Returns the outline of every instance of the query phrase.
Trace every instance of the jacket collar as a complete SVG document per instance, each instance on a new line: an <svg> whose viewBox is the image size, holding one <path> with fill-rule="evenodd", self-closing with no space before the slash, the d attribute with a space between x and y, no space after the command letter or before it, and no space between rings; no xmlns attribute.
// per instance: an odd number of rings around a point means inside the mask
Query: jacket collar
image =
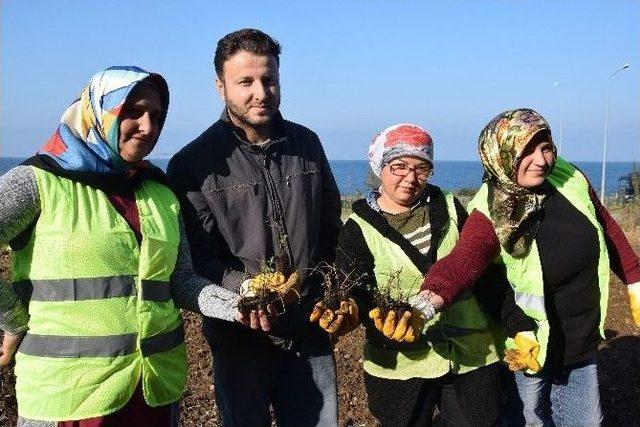
<svg viewBox="0 0 640 427"><path fill-rule="evenodd" d="M288 136L285 130L285 122L279 110L274 117L274 134L265 145L259 147L263 150L265 150L273 144L287 139ZM228 110L225 106L221 114L220 119L233 134L237 140L243 144L251 147L258 148L255 144L252 144L242 137L243 133L238 127L233 124L228 114Z"/></svg>

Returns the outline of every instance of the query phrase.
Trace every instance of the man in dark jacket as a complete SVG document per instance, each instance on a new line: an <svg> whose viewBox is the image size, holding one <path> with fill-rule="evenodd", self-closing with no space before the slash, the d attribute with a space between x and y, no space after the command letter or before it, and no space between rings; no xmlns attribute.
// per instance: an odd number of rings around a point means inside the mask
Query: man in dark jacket
<svg viewBox="0 0 640 427"><path fill-rule="evenodd" d="M216 400L226 426L269 426L271 405L279 426L337 425L337 407L335 367L329 336L307 320L313 304L322 294L320 283L308 274L321 261L333 262L340 225L340 200L339 193L321 144L316 134L303 126L284 120L280 114L279 57L280 45L260 30L247 29L228 34L218 42L214 62L217 75L216 86L226 106L220 119L174 156L169 164L168 175L181 202L195 268L198 273L233 291L246 287L248 279L264 271L264 265L276 256L285 257L301 278L300 301L285 307L284 312L276 316L257 310L239 315L236 323L204 318L203 329L213 354Z"/></svg>

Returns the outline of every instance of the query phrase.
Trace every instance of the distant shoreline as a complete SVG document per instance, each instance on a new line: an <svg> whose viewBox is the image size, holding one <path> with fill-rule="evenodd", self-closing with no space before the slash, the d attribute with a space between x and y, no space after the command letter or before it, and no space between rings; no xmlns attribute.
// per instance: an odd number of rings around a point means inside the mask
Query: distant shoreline
<svg viewBox="0 0 640 427"><path fill-rule="evenodd" d="M476 189L480 186L483 173L483 169L479 160L435 160L435 176L429 181L445 190L454 191L465 189ZM351 197L361 196L369 192L368 180L370 168L366 159L358 160L330 160L329 161L335 179L341 194ZM607 196L617 192L618 180L621 176L630 172L636 163L632 162L611 161L607 162L606 187ZM576 165L585 173L594 187L599 193L601 178L601 161L576 161ZM21 163L25 159L21 157L0 157L0 175ZM153 158L149 160L165 171L169 160L165 158Z"/></svg>

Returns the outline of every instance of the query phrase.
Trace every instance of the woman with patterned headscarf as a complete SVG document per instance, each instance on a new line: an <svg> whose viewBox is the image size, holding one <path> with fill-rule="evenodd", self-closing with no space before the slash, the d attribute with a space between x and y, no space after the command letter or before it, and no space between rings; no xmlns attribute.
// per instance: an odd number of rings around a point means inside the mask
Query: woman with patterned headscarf
<svg viewBox="0 0 640 427"><path fill-rule="evenodd" d="M523 406L526 425L597 425L602 421L595 359L598 343L604 332L610 269L627 284L634 321L640 326L640 263L620 228L599 200L584 174L573 165L557 155L548 124L538 113L528 108L499 113L482 131L479 138L479 152L485 171L484 183L468 207L471 213L462 231L459 243L449 256L431 268L421 289L440 293L444 289L465 289L492 262L504 269L513 289L503 306L504 323L509 337L504 359L515 374L517 387ZM518 313L526 314L526 320L512 321Z"/></svg>
<svg viewBox="0 0 640 427"><path fill-rule="evenodd" d="M451 303L449 293L433 294L415 303L410 297L418 292L424 275L436 260L446 255L455 245L467 215L455 196L427 182L433 173L433 143L430 135L419 126L404 123L389 127L376 136L369 147L369 162L373 171L380 179L381 185L366 197L353 203L353 211L341 230L335 262L341 271L364 279L352 291L354 299L326 317L336 319L329 323L320 318L320 326L336 337L351 331L361 320L366 330L363 370L369 409L383 426L431 426L435 406L439 405L441 417L445 425L468 426L494 425L500 417L503 401L503 390L491 323L471 291ZM436 315L443 303L449 303L449 307ZM401 301L389 309L389 300ZM330 310L319 303L315 308L326 311Z"/></svg>
<svg viewBox="0 0 640 427"><path fill-rule="evenodd" d="M67 108L56 131L39 153L0 177L0 243L10 243L13 255L11 284L0 280L0 328L5 331L0 354L0 366L6 365L17 350L15 370L19 425L109 426L132 425L165 426L173 424L172 405L184 392L187 370L183 325L177 306L232 322L238 297L194 274L177 200L167 186L163 172L144 159L155 146L168 111L169 91L163 77L135 67L111 67L94 75L77 100Z"/></svg>

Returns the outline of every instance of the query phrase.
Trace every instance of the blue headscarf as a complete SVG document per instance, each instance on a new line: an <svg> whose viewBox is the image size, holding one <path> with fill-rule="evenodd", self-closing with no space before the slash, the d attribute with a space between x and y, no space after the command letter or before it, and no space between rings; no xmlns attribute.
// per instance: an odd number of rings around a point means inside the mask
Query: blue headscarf
<svg viewBox="0 0 640 427"><path fill-rule="evenodd" d="M66 109L55 132L38 154L50 157L61 169L83 173L114 174L122 174L136 167L147 167L143 164L131 165L124 161L119 155L120 112L132 90L145 79L157 87L162 103L163 114L160 121L160 130L162 129L168 108L169 98L168 86L163 77L134 66L114 66L96 73L82 92L79 98Z"/></svg>

